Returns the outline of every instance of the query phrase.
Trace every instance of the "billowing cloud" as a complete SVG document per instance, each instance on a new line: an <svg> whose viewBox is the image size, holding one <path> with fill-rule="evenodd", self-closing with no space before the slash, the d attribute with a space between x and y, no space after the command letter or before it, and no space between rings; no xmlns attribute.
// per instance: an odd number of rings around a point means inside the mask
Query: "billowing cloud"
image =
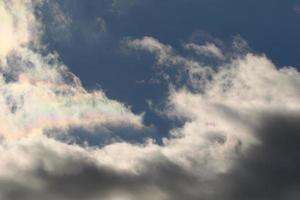
<svg viewBox="0 0 300 200"><path fill-rule="evenodd" d="M170 87L169 96L166 102L166 107L162 112L168 117L182 120L183 126L172 129L167 138L163 138L162 144L157 144L151 137L142 142L116 141L100 146L79 145L54 138L46 134L49 130L68 133L69 128L76 127L94 131L98 127L129 127L128 133L132 129L138 129L143 132L142 116L133 114L128 107L121 103L107 98L101 90L87 91L81 84L79 78L72 74L55 53L45 53L46 49L32 44L32 31L42 32L38 20L34 17L33 2L27 0L25 5L12 0L4 2L2 8L6 16L8 31L16 29L11 37L18 37L18 30L30 33L27 39L17 43L8 43L1 55L5 62L1 63L0 100L0 128L1 132L0 151L0 198L10 200L23 200L52 199L65 200L88 199L124 200L152 199L165 200L188 199L228 200L235 199L249 200L256 199L293 200L299 198L298 162L300 155L297 149L299 128L300 100L300 74L294 67L277 68L266 56L249 53L241 55L237 53L223 62L216 68L187 56L179 55L170 45L162 44L156 38L146 37L141 39L127 40L127 46L139 50L146 50L154 55L161 70L171 77L168 73L169 67L178 70L177 76L187 79L181 85L167 78ZM20 27L10 21L14 16L16 21L21 20L6 5L27 11L32 18L31 24ZM0 35L2 41L7 35ZM39 38L34 38L38 45Z"/></svg>
<svg viewBox="0 0 300 200"><path fill-rule="evenodd" d="M165 140L164 152L170 153L168 157L175 155L184 155L182 160L177 157L171 159L187 164L192 162L190 171L196 172L198 168L199 181L206 178L200 173L209 171L211 177L217 176L217 180L207 183L211 190L218 190L219 194L211 194L207 198L205 194L200 194L197 198L216 199L220 198L231 199L263 199L267 198L292 199L297 197L296 185L300 181L295 178L295 183L289 182L293 177L293 173L284 177L287 181L281 186L272 183L272 172L265 172L264 183L272 185L269 192L260 191L260 187L251 187L261 180L257 177L269 169L265 165L272 169L280 170L285 173L289 173L289 163L281 160L289 159L289 150L295 159L300 154L294 151L296 145L289 140L298 141L298 137L294 134L298 129L294 122L298 119L300 109L299 104L299 90L300 78L299 73L295 68L289 67L278 68L267 58L263 55L257 55L250 53L243 55L235 54L229 61L222 64L217 68L209 70L207 76L203 76L203 70L195 71L195 65L188 65L195 62L191 58L179 56L169 47L152 38L144 38L130 41L128 46L149 51L156 56L158 64L170 66L169 59L174 65L178 65L186 70L179 69L180 73L185 72L191 80L188 83L199 89L190 91L186 86L176 89L170 89L169 107L166 113L171 117L187 120L183 127L171 131L172 138ZM290 147L278 144L278 137L287 137ZM247 177L258 180L249 183L248 187L243 187L242 181L247 182ZM231 179L231 176L236 177L242 176L238 170L242 170L244 178ZM265 158L255 158L256 153L261 154ZM280 152L270 151L277 146ZM268 157L275 161L268 165ZM198 63L199 67L208 67L204 64ZM185 61L179 63L177 58ZM272 193L275 189L279 194ZM236 45L236 39L232 45ZM244 196L243 191L247 192ZM277 191L282 188L282 191Z"/></svg>

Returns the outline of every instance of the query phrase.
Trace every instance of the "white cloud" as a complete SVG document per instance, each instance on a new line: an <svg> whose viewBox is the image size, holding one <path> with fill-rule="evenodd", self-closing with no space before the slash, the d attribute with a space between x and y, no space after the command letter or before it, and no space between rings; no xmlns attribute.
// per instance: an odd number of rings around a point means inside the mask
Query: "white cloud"
<svg viewBox="0 0 300 200"><path fill-rule="evenodd" d="M39 47L39 35L33 34L42 32L41 25L34 15L34 6L37 4L30 1L1 1L1 6L3 18L1 18L5 27L1 30L6 32L0 35L0 41L5 41L6 45L2 46L1 55L2 60L6 60L1 64L0 87L0 107L2 111L0 115L0 123L2 124L0 133L3 138L21 138L26 136L43 134L44 130L58 129L65 130L73 126L92 128L96 125L102 124L119 125L128 125L141 128L142 116L134 115L126 106L119 102L108 99L102 91L88 91L83 88L78 77L71 73L66 66L59 62L58 56L53 53L49 53L46 57L39 53Z"/></svg>
<svg viewBox="0 0 300 200"><path fill-rule="evenodd" d="M176 57L172 57L173 55L173 50L171 46L162 44L158 40L154 39L156 38L148 37L147 36L142 39L128 40L126 44L128 47L133 48L139 50L146 50L156 55L158 63L161 64L174 64L176 63L178 58Z"/></svg>
<svg viewBox="0 0 300 200"><path fill-rule="evenodd" d="M194 87L199 89L199 92L189 91L184 85L179 89L175 89L170 91L168 115L169 116L188 120L183 127L171 131L172 138L165 139L165 145L161 150L171 159L188 166L192 163L193 168L195 163L203 172L204 168L203 163L215 173L219 171L226 171L235 155L235 152L238 147L243 152L253 145L259 144L256 133L256 128L261 125L262 118L265 114L280 113L296 113L300 112L300 107L298 103L300 100L299 83L300 85L300 74L295 68L289 67L278 69L274 65L269 59L264 56L256 55L250 53L239 56L235 55L233 60L225 63L216 70L207 70L208 77L202 76L203 68L207 67L200 63L194 64L189 59L175 54L170 46L159 43L156 39L148 38L142 39L129 42L129 46L146 50L154 54L157 59L158 64L171 66L170 62L175 65L179 63L183 63L182 67L186 68L186 73L193 73L194 76L200 73L201 81L190 80ZM189 78L194 79L190 74Z"/></svg>
<svg viewBox="0 0 300 200"><path fill-rule="evenodd" d="M39 36L40 30L40 24L36 19L33 13L33 8L37 5L38 1L34 1L27 0L23 1L13 0L4 0L0 2L0 18L1 22L0 33L0 60L3 61L6 57L10 53L14 50L31 42L37 42Z"/></svg>
<svg viewBox="0 0 300 200"><path fill-rule="evenodd" d="M187 70L189 79L187 80L190 82L190 86L198 89L200 85L202 86L204 81L212 72L212 68L194 60L193 59L184 57L175 53L172 47L168 45L164 45L154 38L145 36L141 39L129 40L126 41L126 45L131 48L138 50L145 50L155 55L157 62L160 66L173 66L171 67L178 66L178 75L176 78L177 80L183 78L182 73ZM166 80L170 81L169 75L164 72L167 69L161 68L161 72Z"/></svg>
<svg viewBox="0 0 300 200"><path fill-rule="evenodd" d="M224 56L221 49L216 46L215 44L211 43L207 43L204 45L198 45L193 43L189 43L185 45L185 48L193 50L198 54L201 55L212 57L210 56L215 57L222 60L224 59Z"/></svg>

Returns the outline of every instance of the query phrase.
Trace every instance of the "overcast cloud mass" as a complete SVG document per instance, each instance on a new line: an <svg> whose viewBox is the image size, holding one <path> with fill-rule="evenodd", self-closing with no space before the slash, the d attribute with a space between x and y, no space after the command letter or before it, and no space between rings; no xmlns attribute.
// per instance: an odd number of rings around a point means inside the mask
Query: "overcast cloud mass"
<svg viewBox="0 0 300 200"><path fill-rule="evenodd" d="M178 200L298 200L300 196L300 88L300 74L295 66L277 66L266 54L254 52L240 35L233 35L229 43L197 30L190 39L181 38L176 45L152 34L132 35L128 34L115 42L111 42L117 34L110 23L127 16L133 9L154 6L151 0L102 2L104 11L90 23L86 22L82 14L74 15L78 8L68 0L63 3L53 0L0 0L0 188L0 200ZM74 39L84 37L84 45L98 43L102 45L117 45L120 55L140 60L147 65L152 61L151 68L152 77L136 79L135 84L149 84L162 91L159 103L145 94L144 100L148 106L143 112L126 102L107 96L105 87L86 87L81 80L79 70L75 76L71 67L64 64L63 55L50 44L64 44L67 50ZM160 119L164 119L169 129L158 129ZM91 50L82 48L82 53L75 59L87 59L84 52ZM156 115L156 120L149 122L149 110ZM129 75L113 69L116 77ZM86 66L81 67L92 76L93 72ZM298 10L291 6L291 12ZM135 90L128 86L127 91ZM124 80L116 78L114 82ZM133 94L132 99L139 98Z"/></svg>

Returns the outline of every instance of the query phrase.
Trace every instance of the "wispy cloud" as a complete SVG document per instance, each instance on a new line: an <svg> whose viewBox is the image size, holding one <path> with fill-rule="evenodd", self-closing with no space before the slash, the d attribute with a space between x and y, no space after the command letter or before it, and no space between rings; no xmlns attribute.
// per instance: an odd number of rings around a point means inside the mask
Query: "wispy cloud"
<svg viewBox="0 0 300 200"><path fill-rule="evenodd" d="M293 10L298 14L300 14L300 6L299 5L295 5L297 6L294 6Z"/></svg>
<svg viewBox="0 0 300 200"><path fill-rule="evenodd" d="M224 56L221 49L216 46L215 44L211 43L207 43L203 45L198 45L193 43L189 43L185 45L185 48L195 51L198 54L202 55L215 57L222 60L224 59Z"/></svg>
<svg viewBox="0 0 300 200"><path fill-rule="evenodd" d="M56 41L69 41L72 36L72 26L73 22L71 18L68 14L68 13L64 12L57 1L46 1L44 9L44 14L41 15L46 19L43 20L47 22L47 30L49 35L51 35L52 39ZM46 14L47 12L47 17L45 17L45 12Z"/></svg>

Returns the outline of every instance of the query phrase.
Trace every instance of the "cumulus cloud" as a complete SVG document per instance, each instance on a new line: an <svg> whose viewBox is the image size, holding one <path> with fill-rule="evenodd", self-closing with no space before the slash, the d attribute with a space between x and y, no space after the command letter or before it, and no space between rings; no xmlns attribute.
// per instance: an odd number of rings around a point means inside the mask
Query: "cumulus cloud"
<svg viewBox="0 0 300 200"><path fill-rule="evenodd" d="M72 126L90 130L96 127L130 127L128 131L139 128L143 133L142 116L133 114L128 107L121 103L107 98L101 90L87 91L81 84L79 78L70 72L66 66L59 62L59 56L54 53L43 53L35 46L29 45L33 40L38 41L32 31L41 32L39 23L34 15L33 2L27 0L25 5L12 0L1 4L7 20L8 31L16 29L11 37L18 37L18 31L24 31L29 34L27 39L9 43L1 53L2 57L0 87L0 128L1 132L0 151L0 199L15 200L56 199L60 200L83 199L91 200L98 199L115 200L156 199L161 200L192 199L225 200L238 199L247 200L258 199L293 200L299 198L299 151L297 150L300 112L300 74L294 67L277 68L266 56L249 53L232 56L229 60L225 60L216 68L177 53L170 45L162 44L156 38L146 37L141 39L127 40L127 46L139 50L146 50L154 55L161 70L168 76L168 68L175 68L186 81L180 85L168 78L170 89L164 112L170 119L177 118L184 122L183 126L172 129L161 145L149 138L141 142L113 141L100 147L70 143L45 134L49 130L67 132ZM31 17L31 26L27 24L21 27L9 21L16 16L15 21L22 20L9 9L18 6ZM0 34L0 41L5 40L6 35Z"/></svg>
<svg viewBox="0 0 300 200"><path fill-rule="evenodd" d="M196 173L201 181L206 178L200 173L208 169L210 177L218 177L208 184L207 191L214 190L218 194L199 194L198 198L213 199L264 199L268 198L283 199L294 199L298 197L297 189L298 179L292 182L294 172L290 169L291 174L284 177L287 181L278 187L279 181L272 184L272 176L276 176L275 172L269 172L268 170L279 170L285 173L289 173L289 161L285 162L285 158L289 159L288 150L296 159L300 155L294 151L296 145L289 141L290 147L278 143L281 137L297 141L298 137L294 134L298 129L295 123L299 115L299 89L300 78L299 73L295 68L289 67L278 68L267 58L263 55L257 55L249 53L245 55L233 55L229 62L225 62L215 69L209 71L209 76L205 79L200 70L201 83L193 86L199 87L198 92L189 90L184 86L178 89L170 89L169 107L166 113L170 116L186 120L185 126L171 131L171 138L165 140L164 153L169 152L168 157L180 163L184 163L195 168L190 170ZM148 51L156 56L159 65L170 65L167 61L183 57L171 52L171 47L165 45L152 38L143 38L129 43L131 47L143 49ZM265 193L259 186L255 187L260 181L259 176L265 176L263 180L265 184L270 184L270 189ZM180 63L182 68L186 68L185 73L191 73L192 65L188 65L190 58L185 58L186 62ZM198 77L196 71L192 71L196 76L187 76L191 78ZM278 152L270 151L278 145ZM184 155L179 159L172 155ZM268 163L268 158L273 159L272 163ZM259 153L263 158L256 158ZM244 177L235 179L231 177ZM199 188L204 187L200 183ZM237 44L235 39L233 45ZM150 41L155 41L154 45ZM199 173L196 168L200 168Z"/></svg>

